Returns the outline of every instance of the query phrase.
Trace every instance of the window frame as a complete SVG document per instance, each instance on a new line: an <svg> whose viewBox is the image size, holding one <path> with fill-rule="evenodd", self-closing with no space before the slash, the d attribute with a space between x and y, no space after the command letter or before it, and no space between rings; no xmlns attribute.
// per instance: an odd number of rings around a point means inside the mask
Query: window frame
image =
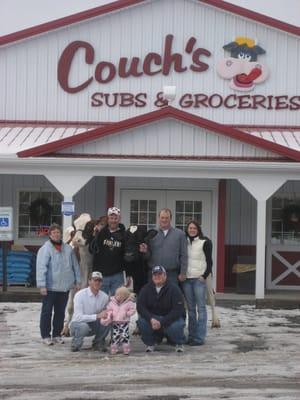
<svg viewBox="0 0 300 400"><path fill-rule="evenodd" d="M19 244L34 245L39 245L43 243L48 236L34 237L20 237L19 234L20 225L19 221L20 215L20 196L21 192L32 193L32 192L41 193L51 193L51 198L55 194L61 197L61 201L63 201L63 197L60 192L52 188L42 188L36 189L38 188L25 187L27 188L21 188L17 190L17 196L15 222L15 230L14 241ZM63 221L61 213L60 212L61 220L61 225ZM53 214L55 216L58 214ZM51 218L52 220L52 214Z"/></svg>

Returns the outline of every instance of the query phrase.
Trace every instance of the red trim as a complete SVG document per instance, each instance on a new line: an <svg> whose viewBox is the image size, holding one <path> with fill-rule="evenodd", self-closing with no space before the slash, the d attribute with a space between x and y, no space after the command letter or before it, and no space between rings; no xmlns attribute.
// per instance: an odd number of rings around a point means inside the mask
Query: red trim
<svg viewBox="0 0 300 400"><path fill-rule="evenodd" d="M249 131L256 130L265 130L280 131L284 130L295 131L300 131L300 125L296 126L280 125L246 125L240 124L234 125L230 124L226 124L226 126L234 127L235 128Z"/></svg>
<svg viewBox="0 0 300 400"><path fill-rule="evenodd" d="M53 30L96 17L102 15L123 9L124 8L136 5L145 1L146 0L120 0L116 2L111 3L85 11L62 18L42 24L0 37L0 45L11 43L21 40ZM238 15L289 33L300 36L300 28L296 26L283 22L259 13L219 0L197 0L200 2Z"/></svg>
<svg viewBox="0 0 300 400"><path fill-rule="evenodd" d="M226 206L226 180L219 180L218 202L218 206L217 237L217 292L224 292L225 272L225 228Z"/></svg>
<svg viewBox="0 0 300 400"><path fill-rule="evenodd" d="M61 127L77 126L82 127L98 127L106 125L110 125L115 122L99 121L71 121L37 120L0 120L0 125L17 125L15 126L25 125L26 127L30 126L36 126L40 127L45 125L48 126L53 126L53 125ZM239 129L250 130L258 129L259 130L275 130L273 131L291 130L300 131L300 126L276 125L257 125L235 124L223 124L226 126Z"/></svg>
<svg viewBox="0 0 300 400"><path fill-rule="evenodd" d="M26 127L31 126L36 126L40 127L44 126L48 126L71 127L80 127L84 128L88 127L92 127L96 128L97 127L107 125L112 123L110 122L105 122L97 121L93 122L89 121L54 121L48 120L50 121L44 120L39 121L35 120L0 120L0 125L11 125L16 126L25 125Z"/></svg>
<svg viewBox="0 0 300 400"><path fill-rule="evenodd" d="M273 18L265 15L242 7L229 3L225 1L215 0L198 0L207 4L218 8L241 16L255 21L275 28L286 32L294 34L298 36L300 35L300 28L297 26L289 24Z"/></svg>
<svg viewBox="0 0 300 400"><path fill-rule="evenodd" d="M242 142L271 151L293 160L300 161L300 152L252 135L246 134L240 130L211 121L169 106L164 108L117 122L113 124L105 126L89 131L87 136L86 132L32 148L17 153L18 157L35 157L49 155L69 147L97 139L116 133L135 128L166 118L174 118L180 121L215 132Z"/></svg>
<svg viewBox="0 0 300 400"><path fill-rule="evenodd" d="M23 30L0 37L0 45L6 44L14 42L21 40L53 30L73 24L99 16L123 9L124 8L135 5L139 3L144 2L144 0L120 0L118 1L94 8L65 17L24 29Z"/></svg>
<svg viewBox="0 0 300 400"><path fill-rule="evenodd" d="M106 203L107 209L110 207L114 206L115 185L115 177L109 176L107 177L106 186L107 191L106 194Z"/></svg>
<svg viewBox="0 0 300 400"><path fill-rule="evenodd" d="M91 154L69 153L54 153L52 154L47 154L47 157L56 158L88 159L129 159L158 160L176 160L215 161L242 161L247 162L251 161L260 162L290 162L291 160L287 158L265 157L236 157L214 156L186 156L168 155L170 156L162 155L142 155L128 154L124 155L116 154Z"/></svg>

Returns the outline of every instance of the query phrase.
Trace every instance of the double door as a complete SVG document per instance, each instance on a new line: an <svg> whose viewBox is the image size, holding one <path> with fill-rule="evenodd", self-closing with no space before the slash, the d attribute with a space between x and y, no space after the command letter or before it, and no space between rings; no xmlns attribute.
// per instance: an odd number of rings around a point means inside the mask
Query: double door
<svg viewBox="0 0 300 400"><path fill-rule="evenodd" d="M145 226L149 229L157 227L157 219L159 211L163 208L169 208L172 212L172 226L182 229L184 229L190 220L198 220L203 232L206 236L211 237L211 229L212 193L209 191L199 191L163 190L123 189L121 192L121 199L122 221L127 228L130 225L140 225Z"/></svg>

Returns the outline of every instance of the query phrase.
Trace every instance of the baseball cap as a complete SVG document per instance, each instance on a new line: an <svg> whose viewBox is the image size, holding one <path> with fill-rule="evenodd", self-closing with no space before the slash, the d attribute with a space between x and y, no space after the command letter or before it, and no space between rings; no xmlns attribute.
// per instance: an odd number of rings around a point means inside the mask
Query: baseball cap
<svg viewBox="0 0 300 400"><path fill-rule="evenodd" d="M120 214L120 209L116 207L110 207L109 209L108 207L107 216L109 216L113 214L115 214L119 216Z"/></svg>
<svg viewBox="0 0 300 400"><path fill-rule="evenodd" d="M154 274L161 273L165 273L166 275L166 271L164 267L160 266L156 266L152 268L152 275Z"/></svg>
<svg viewBox="0 0 300 400"><path fill-rule="evenodd" d="M99 279L103 280L103 277L101 272L95 271L93 273L92 271L91 278L92 279Z"/></svg>

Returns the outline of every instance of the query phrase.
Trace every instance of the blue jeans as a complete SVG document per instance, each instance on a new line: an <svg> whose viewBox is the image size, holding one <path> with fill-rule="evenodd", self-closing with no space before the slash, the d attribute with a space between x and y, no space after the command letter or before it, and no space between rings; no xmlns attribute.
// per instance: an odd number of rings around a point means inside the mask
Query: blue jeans
<svg viewBox="0 0 300 400"><path fill-rule="evenodd" d="M42 306L40 318L40 331L42 339L46 338L51 337L51 321L52 323L52 337L59 337L63 328L65 314L65 310L68 299L68 292L57 292L48 290L47 295L43 297L42 302ZM52 318L52 311L54 310L53 321Z"/></svg>
<svg viewBox="0 0 300 400"><path fill-rule="evenodd" d="M188 339L191 341L202 344L204 343L207 332L207 320L206 297L206 283L201 281L195 277L190 279L186 279L182 284L182 286L187 303L188 309L188 329L189 335Z"/></svg>
<svg viewBox="0 0 300 400"><path fill-rule="evenodd" d="M177 320L167 327L159 330L153 330L151 324L144 318L140 317L137 323L141 333L141 338L145 345L149 346L153 346L157 342L161 341L165 335L172 343L177 344L184 344L185 340L184 331L185 323L183 317ZM161 321L163 317L158 316L154 316L154 318Z"/></svg>
<svg viewBox="0 0 300 400"><path fill-rule="evenodd" d="M103 277L103 281L102 283L101 290L105 292L107 294L113 296L115 293L116 289L120 287L120 286L124 286L124 277L123 272L122 272L109 276L107 276Z"/></svg>
<svg viewBox="0 0 300 400"><path fill-rule="evenodd" d="M96 335L92 343L96 345L100 344L104 344L105 339L108 334L110 330L110 326L105 326L101 325L100 320L89 322L82 322L72 321L70 325L70 335L73 337L72 342L72 346L73 346L79 349L82 347L83 341L85 336L91 336Z"/></svg>

